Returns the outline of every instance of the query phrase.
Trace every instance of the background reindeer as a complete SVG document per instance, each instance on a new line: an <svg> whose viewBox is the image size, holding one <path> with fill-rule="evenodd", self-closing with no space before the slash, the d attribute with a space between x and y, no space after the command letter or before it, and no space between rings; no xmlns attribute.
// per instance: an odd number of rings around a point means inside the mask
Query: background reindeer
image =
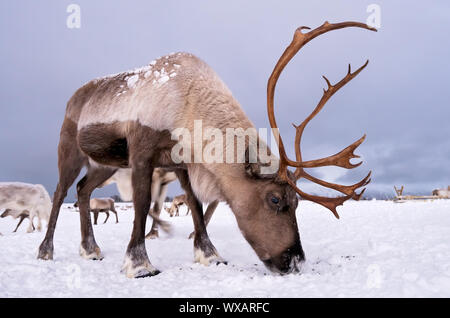
<svg viewBox="0 0 450 318"><path fill-rule="evenodd" d="M349 71L341 81L333 85L325 78L328 86L314 111L297 128L295 147L297 160L287 158L282 138L278 140L279 162L261 138L253 140L246 139L245 147L248 154L258 146L264 149L273 163L278 163L278 172L268 174L264 169L264 162L249 160L241 163L237 159L241 154L234 153L234 163L195 161L190 150L195 149L193 141L184 137L179 143L171 137L176 128L184 128L192 137L196 120L201 120L204 127L217 127L224 135L228 129L256 130L226 86L207 64L191 54L179 53L162 57L143 68L91 81L78 90L69 101L61 131L58 152L59 182L55 193L52 211L46 236L40 246L38 258L53 259L53 236L60 208L67 191L84 166L88 167L87 174L77 185L81 227L81 256L90 259L103 258L95 240L89 216L89 199L93 190L107 180L120 168L131 168L135 219L122 270L129 277L142 277L155 275L160 272L150 263L145 246L145 225L151 201L151 188L154 169L160 167L174 170L187 197L194 224L194 261L207 265L223 261L207 235L201 202L225 201L234 213L241 232L264 264L274 272L287 273L298 271L304 257L295 213L298 203L297 195L327 207L338 217L336 207L351 198L359 199L362 194L355 191L369 182L369 175L358 183L350 186L337 185L315 178L302 169L326 166L337 166L351 169L360 164L350 164L350 159L355 158L354 151L363 141L363 137L335 155L317 160L302 161L300 145L302 134L307 124L324 106L331 96L360 73L367 63L354 72ZM302 47L316 37L330 31L348 27L377 30L361 23L351 22L332 24L326 22L322 26L304 34L305 27L298 28L292 41L279 60L268 82L267 95L267 110L272 131L277 131L274 110L274 94L277 81L283 69ZM301 177L345 194L335 199L306 194L295 185ZM188 160L177 160L171 156L174 145L180 146ZM235 144L222 143L221 154L235 148ZM288 166L297 168L295 173L288 171Z"/></svg>
<svg viewBox="0 0 450 318"><path fill-rule="evenodd" d="M161 169L154 169L151 186L151 198L154 203L153 208L149 210L149 214L153 219L153 221L151 229L146 236L147 239L155 238L159 236L158 227L162 222L159 218L165 199L167 195L168 185L177 179L175 173ZM118 169L113 176L103 183L100 188L109 184L116 183L121 199L125 201L132 201L133 197L132 176L132 169Z"/></svg>
<svg viewBox="0 0 450 318"><path fill-rule="evenodd" d="M42 219L48 221L52 203L49 194L41 184L32 184L16 182L10 183L0 182L0 209L10 210L10 212L3 212L14 217L20 217L21 219L16 229L16 230L24 218L29 218L30 222L27 230L28 234L34 230L33 220L36 216L38 219L38 224L37 228L40 232L42 228Z"/></svg>
<svg viewBox="0 0 450 318"><path fill-rule="evenodd" d="M436 189L432 191L432 195L434 196L438 196L442 198L450 198L450 186L448 186L447 189Z"/></svg>
<svg viewBox="0 0 450 318"><path fill-rule="evenodd" d="M175 196L169 208L167 206L165 209L171 217L175 215L175 216L179 216L179 207L184 204L186 204L187 208L186 216L187 215L188 215L190 211L189 207L187 203L187 198L185 194L183 195ZM205 210L204 218L205 226L206 228L212 216L216 209L219 202L217 200L212 202L208 205L206 212ZM196 231L192 231L194 232L191 232L188 238L190 239L194 237Z"/></svg>
<svg viewBox="0 0 450 318"><path fill-rule="evenodd" d="M20 218L20 219L14 231L12 232L14 233L16 232L23 221L23 220L28 218L29 220L30 213L29 215L29 211L25 210L21 211L15 211L10 209L6 209L0 216L2 218L9 216L13 217L15 219ZM33 232L35 228L33 223L31 223L32 228Z"/></svg>
<svg viewBox="0 0 450 318"><path fill-rule="evenodd" d="M149 210L149 214L153 219L151 230L146 234L146 239L153 239L159 237L159 233L158 229L159 225L163 225L167 230L170 226L159 219L159 217L167 195L168 185L177 179L176 174L173 172L157 168L153 171L151 190L151 197L154 204L151 210ZM103 187L109 184L116 183L121 199L125 201L131 201L133 194L132 182L131 178L132 174L132 169L119 169L115 174L99 187ZM214 201L208 205L208 206L204 216L206 225L208 224L218 204L218 201ZM189 237L192 237L194 232L192 232Z"/></svg>
<svg viewBox="0 0 450 318"><path fill-rule="evenodd" d="M188 215L190 211L189 207L187 205L187 199L185 194L182 195L179 195L174 197L171 203L171 206L169 207L165 207L166 212L171 216L169 217L178 216L179 216L179 208L186 203L187 209L186 215Z"/></svg>
<svg viewBox="0 0 450 318"><path fill-rule="evenodd" d="M90 210L94 215L94 225L97 225L97 221L98 219L99 213L105 213L106 217L103 223L104 224L106 223L109 218L109 211L113 212L115 214L116 220L116 224L119 223L118 219L118 215L114 205L115 201L111 198L94 198L90 200ZM74 207L78 207L78 202L75 202Z"/></svg>

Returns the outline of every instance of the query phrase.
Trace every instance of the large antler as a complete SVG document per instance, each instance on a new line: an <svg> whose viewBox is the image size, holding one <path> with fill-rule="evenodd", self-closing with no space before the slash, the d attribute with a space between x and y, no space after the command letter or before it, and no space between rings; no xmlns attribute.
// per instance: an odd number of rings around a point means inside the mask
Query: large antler
<svg viewBox="0 0 450 318"><path fill-rule="evenodd" d="M274 69L268 82L267 93L267 98L268 116L273 132L278 136L277 141L280 156L279 169L278 173L280 178L288 182L303 199L309 200L322 205L331 210L336 217L340 218L335 208L350 198L357 200L363 195L364 189L358 194L354 191L366 185L370 182L370 172L362 181L350 186L345 186L327 182L314 177L304 171L304 168L309 168L327 166L336 166L351 169L359 166L362 162L353 165L349 160L360 157L355 155L354 150L365 140L365 135L361 138L337 154L321 159L306 161L302 161L300 145L302 135L306 126L322 109L330 98L341 88L355 77L368 65L368 61L352 74L350 65L346 76L340 81L333 86L324 75L324 78L328 86L324 91L323 96L314 110L299 126L294 126L296 129L295 148L296 152L296 161L291 160L287 157L282 138L278 134L277 126L274 113L274 96L276 84L281 73L285 67L289 62L303 46L316 37L330 31L348 27L357 27L367 29L373 31L377 30L365 24L356 22L347 22L332 24L325 22L323 25L307 33L303 33L302 30L311 28L303 26L298 28L291 43L280 58ZM303 177L318 184L338 191L346 195L333 198L316 196L305 193L298 188L295 183L288 177L287 170L288 166L296 167L295 176L297 180Z"/></svg>

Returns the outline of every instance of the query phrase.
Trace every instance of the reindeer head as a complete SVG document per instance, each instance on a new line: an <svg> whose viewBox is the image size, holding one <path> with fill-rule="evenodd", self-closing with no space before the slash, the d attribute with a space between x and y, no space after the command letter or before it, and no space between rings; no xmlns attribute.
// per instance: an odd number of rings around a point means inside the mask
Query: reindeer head
<svg viewBox="0 0 450 318"><path fill-rule="evenodd" d="M324 76L327 86L318 104L311 114L298 126L294 125L296 132L295 144L296 160L292 160L287 157L282 138L277 138L280 158L278 172L272 175L265 175L260 173L261 167L260 163L246 164L246 171L247 175L244 182L233 192L240 192L240 198L230 203L235 214L240 228L244 236L268 268L279 273L286 273L298 271L298 266L304 259L295 213L298 204L297 193L302 199L315 202L327 208L339 219L336 207L351 199L359 200L365 189L356 194L356 190L370 183L370 173L361 181L353 185L348 186L331 183L321 180L307 173L303 168L311 168L327 166L335 166L350 169L358 167L361 163L351 164L350 159L360 157L354 154L354 150L365 140L364 136L335 155L315 160L303 161L300 144L303 132L307 124L320 112L327 102L336 92L360 73L367 66L368 61L353 73L349 65L347 76L333 86L328 79ZM302 32L309 27L301 27L296 30L292 41L278 61L268 81L267 94L267 108L270 125L275 136L279 136L274 113L274 94L277 81L282 71L287 64L304 45L316 37L329 31L349 27L357 27L375 31L377 30L361 23L349 22L331 24L326 21L323 25L307 33ZM345 194L334 198L316 196L305 193L296 186L296 181L302 178ZM296 167L295 172L288 171L288 167Z"/></svg>
<svg viewBox="0 0 450 318"><path fill-rule="evenodd" d="M10 215L11 215L11 211L10 209L6 209L0 216L0 218L4 218Z"/></svg>

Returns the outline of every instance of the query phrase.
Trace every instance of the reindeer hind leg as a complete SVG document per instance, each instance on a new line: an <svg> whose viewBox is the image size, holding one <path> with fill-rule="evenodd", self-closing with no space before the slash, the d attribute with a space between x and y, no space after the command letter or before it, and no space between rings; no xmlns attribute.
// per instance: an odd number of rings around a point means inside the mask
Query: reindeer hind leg
<svg viewBox="0 0 450 318"><path fill-rule="evenodd" d="M103 223L104 225L106 223L109 218L110 215L108 211L103 211L106 213L106 217Z"/></svg>
<svg viewBox="0 0 450 318"><path fill-rule="evenodd" d="M77 185L78 201L80 215L81 235L82 239L80 247L80 255L86 259L98 260L103 258L100 249L96 243L92 226L90 215L90 209L89 202L92 191L112 176L116 172L116 168L101 166L90 166L87 173Z"/></svg>
<svg viewBox="0 0 450 318"><path fill-rule="evenodd" d="M111 210L115 215L116 220L116 224L119 223L117 211L115 209L114 204L111 208Z"/></svg>
<svg viewBox="0 0 450 318"><path fill-rule="evenodd" d="M61 136L58 148L58 159L59 181L53 197L53 203L45 237L39 248L38 259L47 260L53 259L53 238L60 209L64 199L67 195L67 191L74 182L86 162L85 158L78 147L76 139L77 131L77 124L70 119L66 118L63 123L61 130Z"/></svg>

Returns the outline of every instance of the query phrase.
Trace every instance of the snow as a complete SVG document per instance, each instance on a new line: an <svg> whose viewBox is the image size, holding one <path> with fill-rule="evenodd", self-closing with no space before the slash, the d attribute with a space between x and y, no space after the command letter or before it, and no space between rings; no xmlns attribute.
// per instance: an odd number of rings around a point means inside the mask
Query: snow
<svg viewBox="0 0 450 318"><path fill-rule="evenodd" d="M9 218L0 219L0 288L0 297L450 297L450 200L434 200L436 201L396 203L385 201L346 202L343 207L338 208L341 219L337 220L324 208L309 202L300 202L297 213L302 243L307 259L300 274L282 276L269 272L258 259L249 245L244 239L229 208L221 203L207 228L211 239L222 257L228 261L228 265L208 266L193 263L193 241L186 238L193 228L191 216L184 216L185 208L180 211L180 217L171 218L163 211L162 218L173 223L173 234L160 233L160 239L147 241L147 250L153 265L162 271L158 276L141 279L127 279L120 271L132 228L133 210L129 204L117 204L120 224L115 224L111 217L108 223L102 224L105 214L100 214L99 225L94 226L96 239L105 257L103 261L88 261L81 258L78 253L80 238L78 213L65 204L61 211L56 231L54 261L35 260L38 247L44 236L45 232L25 233L26 226L22 226L17 233L11 233L17 222Z"/></svg>
<svg viewBox="0 0 450 318"><path fill-rule="evenodd" d="M163 84L170 80L169 76L165 75L161 77L158 81L159 84Z"/></svg>
<svg viewBox="0 0 450 318"><path fill-rule="evenodd" d="M139 75L138 74L134 74L136 75L130 76L127 80L127 86L130 88L134 88L139 79Z"/></svg>

